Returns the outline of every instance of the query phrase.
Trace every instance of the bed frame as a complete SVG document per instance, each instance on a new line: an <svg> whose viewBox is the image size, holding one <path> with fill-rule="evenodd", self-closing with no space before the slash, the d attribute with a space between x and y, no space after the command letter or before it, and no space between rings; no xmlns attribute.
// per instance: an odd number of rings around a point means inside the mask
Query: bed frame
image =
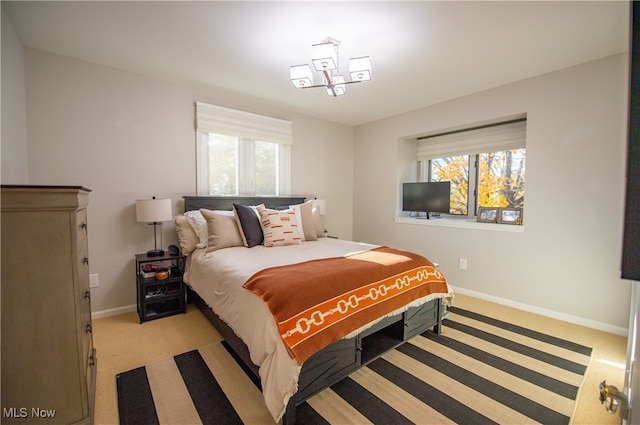
<svg viewBox="0 0 640 425"><path fill-rule="evenodd" d="M440 333L442 320L445 310L438 298L419 307L411 307L405 312L396 316L386 318L372 327L352 338L337 341L309 358L303 365L300 374L297 393L291 397L282 421L283 425L293 425L296 421L296 406L317 393L341 380L359 368L376 359L389 350L395 348L411 338L431 328L436 333ZM185 211L203 208L215 210L231 210L234 203L249 205L264 204L267 208L284 209L291 205L299 204L305 201L305 197L226 197L204 196L184 196ZM253 380L259 385L258 367L251 361L248 348L232 329L213 312L197 293L188 288L189 301L196 305L219 332L241 361Z"/></svg>

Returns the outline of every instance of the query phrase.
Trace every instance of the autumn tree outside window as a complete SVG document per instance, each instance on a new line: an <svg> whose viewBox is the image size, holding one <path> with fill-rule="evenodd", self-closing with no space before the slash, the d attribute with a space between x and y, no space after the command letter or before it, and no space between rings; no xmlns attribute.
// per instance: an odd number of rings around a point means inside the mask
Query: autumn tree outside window
<svg viewBox="0 0 640 425"><path fill-rule="evenodd" d="M471 217L475 216L478 207L497 207L524 208L526 148L526 119L520 118L506 122L441 133L436 135L417 138L417 156L421 181L451 181L451 214Z"/></svg>

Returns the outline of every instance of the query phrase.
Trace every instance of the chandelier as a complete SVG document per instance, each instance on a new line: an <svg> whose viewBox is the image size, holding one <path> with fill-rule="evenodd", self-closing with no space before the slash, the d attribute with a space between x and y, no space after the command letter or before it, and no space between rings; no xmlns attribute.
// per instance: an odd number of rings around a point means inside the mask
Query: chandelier
<svg viewBox="0 0 640 425"><path fill-rule="evenodd" d="M325 87L328 95L336 97L345 94L345 85L371 80L371 68L369 56L358 57L349 59L349 69L351 80L346 81L344 76L338 74L338 53L339 41L328 37L322 43L312 45L312 63L316 71L322 72L322 84L313 84L313 72L308 64L292 66L290 68L290 78L294 86L301 89Z"/></svg>

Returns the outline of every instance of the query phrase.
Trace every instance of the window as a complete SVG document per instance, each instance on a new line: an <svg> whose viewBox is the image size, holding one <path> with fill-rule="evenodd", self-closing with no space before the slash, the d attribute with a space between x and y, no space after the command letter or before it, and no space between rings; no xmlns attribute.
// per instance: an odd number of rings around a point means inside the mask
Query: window
<svg viewBox="0 0 640 425"><path fill-rule="evenodd" d="M469 199L468 193L469 185L469 155L460 155L433 159L428 162L428 173L427 178L421 179L427 181L451 181L450 207L450 213L456 215L468 215Z"/></svg>
<svg viewBox="0 0 640 425"><path fill-rule="evenodd" d="M526 148L525 144L526 122L524 118L504 123L419 138L417 148L421 181L451 181L451 214L473 217L478 207L499 207L524 208Z"/></svg>
<svg viewBox="0 0 640 425"><path fill-rule="evenodd" d="M233 136L210 133L201 133L199 137L198 159L199 165L199 194L223 196L235 196L239 195L256 196L277 196L289 194L289 146L273 142L241 138Z"/></svg>
<svg viewBox="0 0 640 425"><path fill-rule="evenodd" d="M237 195L256 196L275 196L288 195L290 191L290 146L292 142L291 122L197 102L196 106L197 126L197 192L201 195L233 196Z"/></svg>
<svg viewBox="0 0 640 425"><path fill-rule="evenodd" d="M526 148L478 154L478 172L477 203L479 207L497 207L520 208L524 207L524 193Z"/></svg>

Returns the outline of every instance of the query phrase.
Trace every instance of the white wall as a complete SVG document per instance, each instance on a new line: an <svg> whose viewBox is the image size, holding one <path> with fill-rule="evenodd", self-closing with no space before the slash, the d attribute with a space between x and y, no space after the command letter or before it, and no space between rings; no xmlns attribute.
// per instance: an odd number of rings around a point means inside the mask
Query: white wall
<svg viewBox="0 0 640 425"><path fill-rule="evenodd" d="M25 99L24 52L20 40L10 19L2 6L0 10L1 15L1 56L1 131L0 138L1 174L0 181L4 184L23 184L28 181L27 158L27 147Z"/></svg>
<svg viewBox="0 0 640 425"><path fill-rule="evenodd" d="M620 55L364 125L354 129L301 116L227 93L184 87L101 66L28 49L24 53L3 13L2 124L2 183L59 184L80 184L91 188L90 272L100 274L100 287L93 290L94 312L134 305L133 254L147 250L151 243L149 230L135 222L134 199L166 195L174 198L174 212L182 211L181 196L195 193L195 139L193 127L193 103L195 99L293 120L296 143L293 152L293 193L327 198L329 211L324 222L333 235L412 249L438 261L451 283L461 291L469 291L618 332L628 325L629 287L619 276L626 136L627 57ZM412 149L401 138L520 113L528 114L526 231L521 234L394 224L400 183L413 173ZM175 241L172 224L165 226L165 246ZM469 259L466 272L456 268L460 256ZM20 69L26 72L26 124L19 124L23 119L25 78ZM17 117L12 121L6 120L8 110ZM17 93L5 89L10 83ZM8 131L16 135L7 142Z"/></svg>
<svg viewBox="0 0 640 425"><path fill-rule="evenodd" d="M292 192L296 195L315 196L327 199L328 207L325 225L342 238L351 238L352 194L353 128L322 121L279 110L225 93L184 87L139 75L30 49L25 49L29 183L82 185L92 189L89 208L90 236L89 240L90 272L99 274L100 287L92 289L92 307L95 313L135 305L134 254L147 251L154 243L148 226L136 223L134 200L155 196L173 198L175 214L183 211L182 196L196 194L194 110L194 100L200 100L294 121L295 142L292 151ZM165 223L164 246L176 242L174 223Z"/></svg>
<svg viewBox="0 0 640 425"><path fill-rule="evenodd" d="M626 146L627 74L627 55L616 56L530 79L357 127L355 131L354 174L354 239L417 251L441 264L441 269L452 285L464 291L623 334L628 324L630 287L619 276L622 235ZM411 150L401 138L523 113L527 114L527 140L525 233L511 233L394 223L402 181L414 172ZM458 269L458 258L468 259L468 270Z"/></svg>

